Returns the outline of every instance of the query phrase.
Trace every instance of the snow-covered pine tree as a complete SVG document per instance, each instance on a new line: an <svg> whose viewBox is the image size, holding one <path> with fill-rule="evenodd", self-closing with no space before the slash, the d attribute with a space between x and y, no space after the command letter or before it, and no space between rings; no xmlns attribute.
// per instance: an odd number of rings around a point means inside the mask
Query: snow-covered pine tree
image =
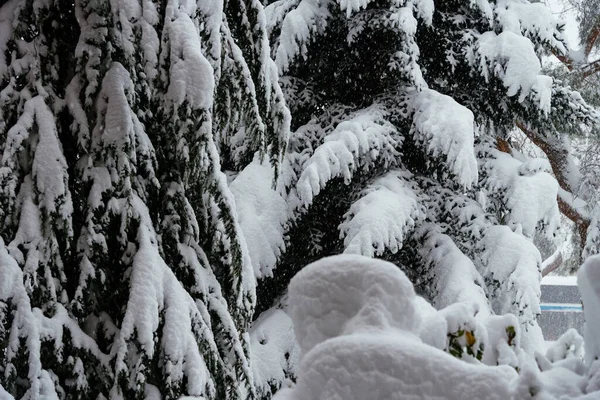
<svg viewBox="0 0 600 400"><path fill-rule="evenodd" d="M480 315L514 313L521 324L523 348L532 353L540 344L541 334L536 321L539 314L540 254L531 241L536 229L551 236L556 228L559 212L557 205L558 184L545 161L528 159L511 149L505 138L518 125L535 132L547 141L558 141L558 129L599 121L596 113L577 94L541 72L540 57L550 52L566 54L560 23L542 4L521 0L436 1L430 0L370 1L277 0L266 5L267 27L292 118L292 132L278 190L249 200L243 189L253 181L243 170L232 186L246 212L241 211L242 231L263 233L262 252L251 255L259 281L258 291L259 311L272 307L273 294L283 294L290 278L311 260L346 251L391 260L402 268L418 289L437 309L459 301L476 299ZM259 203L277 204L288 203L287 217L274 205L272 214L252 226L248 213L259 215ZM278 382L256 382L266 398ZM261 180L270 180L266 172Z"/></svg>
<svg viewBox="0 0 600 400"><path fill-rule="evenodd" d="M90 390L100 392L109 386L108 359L71 316L69 298L70 283L68 277L74 244L73 203L69 165L65 155L63 143L69 128L68 123L60 117L64 104L65 80L70 78L66 72L74 57L76 29L73 11L34 1L9 1L0 10L2 29L2 58L1 65L3 98L1 107L0 160L0 219L1 245L0 278L2 285L0 296L0 342L3 349L0 362L0 384L16 398L32 399L65 397L84 398Z"/></svg>
<svg viewBox="0 0 600 400"><path fill-rule="evenodd" d="M74 2L25 0L11 0L0 7L2 95L0 223L0 343L4 349L0 363L0 385L15 398L178 398L184 394L214 399L246 399L255 396L249 364L249 327L255 303L255 282L232 195L221 167L220 152L243 168L245 152L269 154L274 166L280 161L291 122L269 53L263 6L256 1L216 2L129 0L114 2L83 0Z"/></svg>

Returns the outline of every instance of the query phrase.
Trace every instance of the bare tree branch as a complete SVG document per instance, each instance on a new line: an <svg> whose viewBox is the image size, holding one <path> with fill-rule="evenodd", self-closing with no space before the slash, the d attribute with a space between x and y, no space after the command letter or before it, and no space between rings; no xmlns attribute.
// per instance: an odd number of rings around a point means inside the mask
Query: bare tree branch
<svg viewBox="0 0 600 400"><path fill-rule="evenodd" d="M563 261L563 257L560 251L557 251L542 263L542 277L546 276L547 275L558 268L562 263Z"/></svg>
<svg viewBox="0 0 600 400"><path fill-rule="evenodd" d="M600 18L597 18L596 24L595 25L590 32L585 42L584 54L586 59L588 58L590 53L600 34Z"/></svg>

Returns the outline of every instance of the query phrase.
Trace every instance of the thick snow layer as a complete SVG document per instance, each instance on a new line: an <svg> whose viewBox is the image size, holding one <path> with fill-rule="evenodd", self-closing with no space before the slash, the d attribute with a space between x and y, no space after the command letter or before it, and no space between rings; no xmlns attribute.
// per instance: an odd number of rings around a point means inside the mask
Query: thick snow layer
<svg viewBox="0 0 600 400"><path fill-rule="evenodd" d="M84 333L61 304L57 303L54 315L50 318L46 317L40 309L31 307L29 295L26 290L23 272L15 260L9 254L0 237L0 320L8 320L4 314L7 310L11 312L13 323L7 326L6 338L8 339L7 345L3 350L4 374L16 373L15 364L21 364L24 360L19 359L23 354L27 355L26 365L27 369L26 373L29 387L23 398L59 399L48 371L42 369L41 356L41 350L42 342L53 342L57 351L65 351L63 340L64 331L68 331L70 338L70 345L82 351L91 353L98 358L104 367L108 366L110 357L100 352L95 341ZM0 387L0 399L13 399ZM12 309L5 307L9 302ZM78 373L83 373L83 367ZM22 377L21 370L18 376Z"/></svg>
<svg viewBox="0 0 600 400"><path fill-rule="evenodd" d="M415 220L424 217L424 212L419 206L417 196L405 179L411 177L398 171L392 171L377 180L367 187L364 196L351 205L350 209L345 215L345 220L340 226L341 237L344 238L345 253L360 254L371 257L383 254L386 249L395 254L402 246L405 236L415 226Z"/></svg>
<svg viewBox="0 0 600 400"><path fill-rule="evenodd" d="M57 213L63 219L71 218L72 208L70 194L67 188L68 177L67 172L67 164L60 144L53 114L42 97L38 96L25 103L25 109L21 117L19 123L28 115L34 117L39 137L32 167L32 174L34 178L38 195L39 207L49 214ZM23 121L25 129L31 129L34 120Z"/></svg>
<svg viewBox="0 0 600 400"><path fill-rule="evenodd" d="M299 56L306 58L309 44L315 36L324 32L330 16L330 8L338 7L345 12L348 19L356 12L366 8L374 0L301 0L292 11L286 11L296 5L298 0L283 0L267 7L267 23L270 33L277 25L281 24L281 28L275 60L280 73L286 73L294 59ZM417 23L416 17L421 18L427 25L431 23L434 10L434 0L408 0L410 1L395 2L392 7L392 11L385 23L394 25L407 35L407 40L410 44L397 52L396 57L401 59L401 67L409 75L414 75L413 82L424 83L419 66L415 61L418 57L418 48L414 42L414 35L416 31ZM284 12L288 13L283 17Z"/></svg>
<svg viewBox="0 0 600 400"><path fill-rule="evenodd" d="M121 212L129 212L141 222L137 234L138 249L133 257L129 282L129 298L120 329L117 333L113 347L116 373L130 373L132 383L136 381L142 372L139 364L131 365L127 361L141 353L150 358L159 358L164 364L164 379L168 382L177 382L187 377L186 393L200 396L214 393L214 383L201 348L198 347L198 340L203 341L208 347L208 351L214 353L218 352L212 332L207 327L214 321L230 338L227 347L232 356L241 362L241 374L252 380L250 367L246 360L242 343L246 338L238 336L233 319L229 313L228 307L209 272L204 273L206 278L203 283L209 285L206 305L199 301L195 301L183 287L159 254L157 239L147 207L139 197L133 194L129 201L128 205L122 204ZM186 261L191 263L195 274L200 268L190 262L203 252L189 248ZM156 332L162 329L162 339L160 343L156 342ZM236 389L238 396L243 397L245 389L241 386ZM113 394L118 395L120 389L116 384L113 388Z"/></svg>
<svg viewBox="0 0 600 400"><path fill-rule="evenodd" d="M355 171L361 166L367 169L380 159L384 165L389 166L399 156L396 150L397 140L394 136L396 129L393 124L384 119L385 113L376 107L370 107L357 113L354 117L338 124L332 133L326 136L324 143L319 146L311 157L305 164L297 183L297 192L302 205L307 206L311 204L313 199L330 180L337 177L343 177L345 182L349 183Z"/></svg>
<svg viewBox="0 0 600 400"><path fill-rule="evenodd" d="M277 48L275 61L280 73L286 72L294 59L299 56L306 58L307 54L307 45L312 39L313 35L323 32L326 26L328 17L330 16L328 9L333 0L302 0L296 8L288 13L282 22L278 48Z"/></svg>
<svg viewBox="0 0 600 400"><path fill-rule="evenodd" d="M23 144L30 140L36 144L33 152L32 175L36 192L36 200L39 204L39 208L43 210L48 214L54 214L68 221L72 212L72 206L70 193L67 187L67 165L59 141L53 114L46 104L44 97L36 96L26 102L17 123L11 127L7 134L4 151L0 160L0 179L7 183L0 190L10 193L15 193L19 172L20 158L24 157L23 150ZM34 142L33 137L38 138Z"/></svg>
<svg viewBox="0 0 600 400"><path fill-rule="evenodd" d="M230 185L230 189L234 197L239 218L239 223L247 244L252 265L254 269L254 273L257 278L268 276L272 276L274 267L285 245L284 228L289 218L288 207L285 199L272 187L274 179L274 170L268 162L261 162L256 158L252 163L242 170Z"/></svg>
<svg viewBox="0 0 600 400"><path fill-rule="evenodd" d="M514 368L519 367L520 363L519 357L520 349L521 330L519 322L516 316L512 314L507 314L503 315L493 315L486 318L482 321L486 328L487 336L486 348L483 355L483 362L487 365L506 365ZM509 335L509 332L514 332L514 335Z"/></svg>
<svg viewBox="0 0 600 400"><path fill-rule="evenodd" d="M488 80L491 73L503 81L504 85L507 89L507 95L512 97L518 95L519 102L523 102L527 97L531 98L540 110L546 114L550 112L553 78L541 74L541 64L534 50L533 44L529 39L511 31L507 30L498 35L491 31L483 33L478 39L478 52L481 57L479 66L481 74Z"/></svg>
<svg viewBox="0 0 600 400"><path fill-rule="evenodd" d="M410 0L406 3L410 4L415 11L416 15L428 24L431 24L435 7L434 0Z"/></svg>
<svg viewBox="0 0 600 400"><path fill-rule="evenodd" d="M532 2L524 0L497 0L495 9L496 17L503 30L512 32L518 35L523 35L533 40L547 43L562 53L567 52L564 42L563 32L559 31L559 27L564 24L552 11L547 5L541 2Z"/></svg>
<svg viewBox="0 0 600 400"><path fill-rule="evenodd" d="M445 343L432 340L433 347L422 342L417 335L429 336L420 326L431 328L444 339L447 332L467 328L477 333L477 323L473 319L473 310L461 303L440 312L436 322L437 312L423 300L419 300L406 276L393 264L360 256L341 255L323 259L307 266L292 279L289 288L289 304L297 339L301 348L301 360L297 385L281 390L274 397L278 400L341 399L345 400L412 399L461 399L469 398L508 399L512 397L513 384L517 377L515 369L506 366L492 367L464 362L441 350Z"/></svg>
<svg viewBox="0 0 600 400"><path fill-rule="evenodd" d="M296 376L299 362L299 347L295 339L294 328L291 318L281 309L272 309L262 314L255 322L250 332L251 354L251 363L255 387L259 396L263 393L271 393L271 386L276 386L290 376Z"/></svg>
<svg viewBox="0 0 600 400"><path fill-rule="evenodd" d="M585 359L589 366L595 360L600 358L600 260L600 255L595 255L588 258L580 268L577 275L577 282L581 295L584 308L585 320L584 330L585 352Z"/></svg>
<svg viewBox="0 0 600 400"><path fill-rule="evenodd" d="M424 343L441 350L444 350L447 346L448 323L445 317L440 313L426 300L420 296L416 296L414 303L418 313L421 317L421 323L417 334Z"/></svg>
<svg viewBox="0 0 600 400"><path fill-rule="evenodd" d="M483 275L488 285L488 290L492 295L492 308L496 314L512 313L518 317L522 328L523 348L531 354L540 348L543 342L541 331L536 321L537 317L541 312L540 305L541 256L535 245L519 234L512 231L506 226L492 226L486 232L482 243L483 249L482 260L485 267Z"/></svg>
<svg viewBox="0 0 600 400"><path fill-rule="evenodd" d="M419 143L423 144L431 155L435 157L442 155L446 157L445 163L448 170L457 179L458 183L469 189L478 179L477 163L474 150L474 117L473 113L450 97L429 89L414 92L408 101L408 107L414 114L412 122L411 132Z"/></svg>
<svg viewBox="0 0 600 400"><path fill-rule="evenodd" d="M424 344L411 334L404 332L393 333L383 332L378 334L372 333L356 333L331 339L319 344L303 358L297 383L295 388L279 392L275 397L276 400L311 400L315 399L372 400L399 400L438 399L457 400L472 399L505 400L511 398L511 382L517 375L514 369L505 366L497 367L477 366L463 362L444 352Z"/></svg>
<svg viewBox="0 0 600 400"><path fill-rule="evenodd" d="M170 63L170 83L167 95L175 104L179 105L186 101L193 107L205 109L211 107L214 88L213 73L212 67L200 50L202 48L197 30L189 16L181 12L178 17L169 24L171 44Z"/></svg>
<svg viewBox="0 0 600 400"><path fill-rule="evenodd" d="M486 185L490 192L504 193L503 199L509 211L508 223L515 227L520 226L524 235L528 237L533 237L536 227L541 223L545 225L545 230L551 238L560 225L560 213L558 208L557 197L559 186L555 178L548 173L549 167L547 160L531 159L523 163L505 152L493 151L494 156L486 161L483 167L487 173Z"/></svg>
<svg viewBox="0 0 600 400"><path fill-rule="evenodd" d="M490 314L490 306L484 289L485 283L481 275L477 270L471 260L464 254L459 249L449 236L441 233L434 227L424 236L424 244L419 250L419 254L425 264L430 267L434 276L432 284L434 294L432 300L436 308L440 309L457 302L465 302L474 303L481 314L486 316Z"/></svg>
<svg viewBox="0 0 600 400"><path fill-rule="evenodd" d="M287 15L287 14L297 7L301 0L277 0L272 2L265 6L264 10L265 12L265 18L267 31L270 36L281 24Z"/></svg>
<svg viewBox="0 0 600 400"><path fill-rule="evenodd" d="M413 286L400 269L393 264L357 255L340 255L322 259L303 268L291 281L289 288L289 310L294 323L294 330L303 355L307 354L316 345L328 339L350 332L366 332L384 330L401 330L416 333L419 325L419 318L416 307L413 303L415 296Z"/></svg>
<svg viewBox="0 0 600 400"><path fill-rule="evenodd" d="M13 396L12 396L7 392L5 390L2 386L1 384L0 387L0 400L14 400Z"/></svg>
<svg viewBox="0 0 600 400"><path fill-rule="evenodd" d="M556 362L570 357L581 358L583 354L583 346L584 344L583 339L575 329L571 328L566 332L556 341L549 346L546 352L546 356L550 362Z"/></svg>
<svg viewBox="0 0 600 400"><path fill-rule="evenodd" d="M61 299L60 286L65 280L58 248L57 235L68 237L72 236L71 219L73 208L70 192L68 188L68 168L60 144L53 114L42 96L36 96L25 102L21 114L16 122L7 132L6 146L0 160L0 180L3 184L0 190L4 198L8 200L8 213L15 212L18 222L17 232L8 245L11 254L23 267L27 291L38 289L38 283L42 278L46 283L44 288L45 294L54 300ZM32 168L25 167L29 162Z"/></svg>
<svg viewBox="0 0 600 400"><path fill-rule="evenodd" d="M219 64L222 53L221 32L221 26L223 22L223 15L224 1L204 1L202 2L196 2L197 11L202 19L203 30L205 34L203 37L202 50L215 70L218 71L220 66ZM220 76L216 73L216 77Z"/></svg>
<svg viewBox="0 0 600 400"><path fill-rule="evenodd" d="M29 386L28 395L34 398L39 395L42 383L40 377L42 370L42 365L40 359L41 342L40 337L40 324L32 311L28 294L23 284L23 274L18 264L8 253L1 238L0 239L0 313L3 320L6 304L9 300L15 308L12 316L18 321L7 335L8 339L7 347L2 351L7 363L7 373L16 367L12 363L21 346L20 340L25 340L24 346L28 354L28 359L26 363L28 367L27 375L29 379Z"/></svg>

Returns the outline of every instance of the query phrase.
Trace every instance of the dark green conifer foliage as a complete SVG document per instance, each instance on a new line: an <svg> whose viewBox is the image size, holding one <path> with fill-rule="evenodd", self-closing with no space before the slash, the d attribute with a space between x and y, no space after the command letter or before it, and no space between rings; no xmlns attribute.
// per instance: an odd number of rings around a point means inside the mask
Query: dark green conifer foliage
<svg viewBox="0 0 600 400"><path fill-rule="evenodd" d="M15 398L143 398L159 394L168 400L191 394L213 399L245 399L254 397L247 335L255 304L255 281L233 202L221 164L221 155L234 154L238 147L270 154L273 165L278 165L285 146L290 120L269 54L262 5L257 2L240 3L250 18L243 18L229 3L135 0L112 2L97 0L64 1L12 0L0 6L2 92L0 138L0 343L5 350L0 357L0 385ZM219 118L219 109L231 114L226 121ZM244 157L235 160L242 169Z"/></svg>

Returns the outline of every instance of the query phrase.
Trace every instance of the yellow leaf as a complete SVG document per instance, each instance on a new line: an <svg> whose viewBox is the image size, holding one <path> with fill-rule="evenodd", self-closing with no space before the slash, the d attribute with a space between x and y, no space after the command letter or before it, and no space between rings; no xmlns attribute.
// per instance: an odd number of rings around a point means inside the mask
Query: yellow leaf
<svg viewBox="0 0 600 400"><path fill-rule="evenodd" d="M475 337L472 333L471 331L466 331L465 333L467 344L469 347L474 345L476 341Z"/></svg>

